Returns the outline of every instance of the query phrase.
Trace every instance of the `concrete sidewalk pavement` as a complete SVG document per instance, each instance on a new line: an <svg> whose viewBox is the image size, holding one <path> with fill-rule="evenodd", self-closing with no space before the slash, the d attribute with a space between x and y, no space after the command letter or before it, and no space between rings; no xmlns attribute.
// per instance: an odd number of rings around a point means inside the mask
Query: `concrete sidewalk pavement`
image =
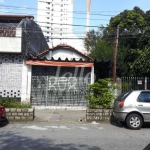
<svg viewBox="0 0 150 150"><path fill-rule="evenodd" d="M51 109L35 109L35 113L34 116L35 114L34 122L41 122L58 123L78 123L85 122L86 114L86 110L67 110Z"/></svg>

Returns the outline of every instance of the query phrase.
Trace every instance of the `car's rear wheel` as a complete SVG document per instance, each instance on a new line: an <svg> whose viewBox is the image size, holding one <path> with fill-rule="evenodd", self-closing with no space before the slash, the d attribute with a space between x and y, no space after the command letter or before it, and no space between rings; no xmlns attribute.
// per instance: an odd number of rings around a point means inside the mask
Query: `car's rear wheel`
<svg viewBox="0 0 150 150"><path fill-rule="evenodd" d="M126 120L126 124L128 128L135 130L137 130L141 128L143 124L143 120L141 116L137 114L129 114L131 115L127 116Z"/></svg>

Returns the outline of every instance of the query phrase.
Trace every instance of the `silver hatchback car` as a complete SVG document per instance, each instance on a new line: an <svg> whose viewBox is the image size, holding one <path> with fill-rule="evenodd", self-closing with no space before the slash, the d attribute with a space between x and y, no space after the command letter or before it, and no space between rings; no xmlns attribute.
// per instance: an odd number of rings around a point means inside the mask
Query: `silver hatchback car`
<svg viewBox="0 0 150 150"><path fill-rule="evenodd" d="M135 90L133 91L132 91L121 94L115 99L113 109L113 114L116 119L121 122L125 122L128 128L136 130L141 128L144 122L150 122L150 90Z"/></svg>

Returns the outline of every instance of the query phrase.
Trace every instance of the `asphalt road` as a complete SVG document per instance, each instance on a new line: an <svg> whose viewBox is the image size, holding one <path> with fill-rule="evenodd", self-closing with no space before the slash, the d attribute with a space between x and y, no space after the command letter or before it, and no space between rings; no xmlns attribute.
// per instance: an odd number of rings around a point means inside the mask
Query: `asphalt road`
<svg viewBox="0 0 150 150"><path fill-rule="evenodd" d="M112 124L101 124L93 123L85 124L81 123L77 124L61 124L38 123L34 124L12 124L0 125L0 150L143 150L150 142L150 126L145 127L140 130L135 130L137 131L127 129L120 125Z"/></svg>

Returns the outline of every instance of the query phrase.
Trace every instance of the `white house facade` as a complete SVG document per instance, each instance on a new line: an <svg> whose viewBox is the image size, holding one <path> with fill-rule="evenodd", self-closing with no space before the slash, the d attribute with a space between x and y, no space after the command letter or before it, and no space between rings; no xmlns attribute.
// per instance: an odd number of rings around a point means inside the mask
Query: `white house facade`
<svg viewBox="0 0 150 150"><path fill-rule="evenodd" d="M93 59L83 54L70 46L66 45L58 45L45 54L44 55L42 54L39 59L30 59L26 61L26 64L32 66L31 93L32 101L33 105L38 106L44 105L45 106L87 106L88 102L87 98L86 97L86 92L87 94L89 84L95 83L94 82L94 66Z"/></svg>

